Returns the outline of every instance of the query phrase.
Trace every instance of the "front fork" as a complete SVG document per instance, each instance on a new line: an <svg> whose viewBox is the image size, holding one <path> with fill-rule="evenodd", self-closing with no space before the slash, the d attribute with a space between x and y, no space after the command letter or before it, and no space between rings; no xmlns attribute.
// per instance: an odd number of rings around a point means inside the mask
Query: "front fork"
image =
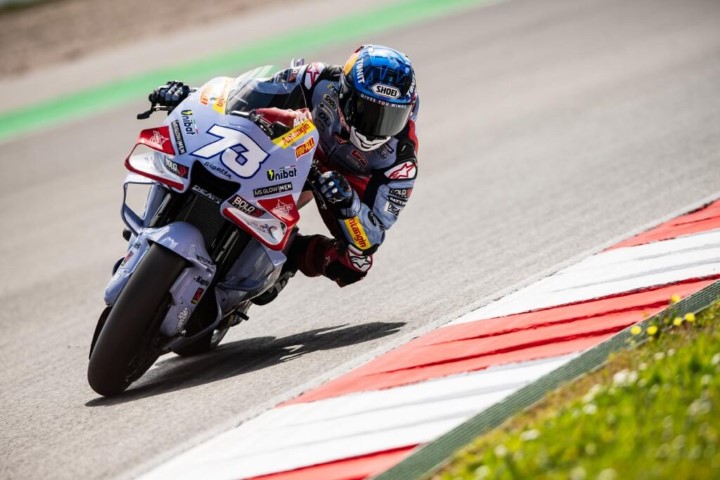
<svg viewBox="0 0 720 480"><path fill-rule="evenodd" d="M132 243L125 257L117 269L106 288L104 298L107 305L112 307L132 274L153 243L160 245L186 260L187 265L170 290L173 301L160 329L161 333L168 337L173 337L181 333L196 307L207 291L216 273L216 268L205 248L202 235L196 227L184 222L175 222L159 228L148 228L140 231Z"/></svg>

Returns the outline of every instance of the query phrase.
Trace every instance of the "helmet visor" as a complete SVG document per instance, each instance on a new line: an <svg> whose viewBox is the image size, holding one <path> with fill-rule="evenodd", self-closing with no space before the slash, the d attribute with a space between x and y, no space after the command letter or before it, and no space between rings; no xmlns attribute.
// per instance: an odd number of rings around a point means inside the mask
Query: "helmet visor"
<svg viewBox="0 0 720 480"><path fill-rule="evenodd" d="M361 133L366 136L373 137L393 136L399 133L406 125L412 109L412 104L408 104L400 105L387 102L382 102L375 101L361 94L354 94L348 100L349 118L353 119L349 122Z"/></svg>

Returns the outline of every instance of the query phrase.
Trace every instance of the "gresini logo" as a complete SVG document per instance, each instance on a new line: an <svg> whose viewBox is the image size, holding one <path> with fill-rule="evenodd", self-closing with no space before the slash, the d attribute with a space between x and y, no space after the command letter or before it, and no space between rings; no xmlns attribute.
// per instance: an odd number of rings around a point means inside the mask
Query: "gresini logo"
<svg viewBox="0 0 720 480"><path fill-rule="evenodd" d="M182 154L186 153L186 149L179 124L177 120L172 121L172 129L173 135L175 139L176 144L178 153Z"/></svg>
<svg viewBox="0 0 720 480"><path fill-rule="evenodd" d="M400 91L396 88L388 85L380 84L376 84L371 87L372 91L377 94L386 97L395 99L400 97Z"/></svg>
<svg viewBox="0 0 720 480"><path fill-rule="evenodd" d="M257 197L265 196L288 191L292 191L292 184L288 182L286 183L253 189L254 196Z"/></svg>
<svg viewBox="0 0 720 480"><path fill-rule="evenodd" d="M289 214L293 207L293 205L289 203L283 203L282 200L278 199L278 201L277 205L273 208L273 212L277 213L280 216L286 216Z"/></svg>
<svg viewBox="0 0 720 480"><path fill-rule="evenodd" d="M295 177L297 174L295 166L287 166L277 170L273 169L269 169L267 172L267 177L269 181L282 180Z"/></svg>
<svg viewBox="0 0 720 480"><path fill-rule="evenodd" d="M163 145L168 139L161 134L158 130L153 130L153 134L150 138L149 141L161 147L162 148Z"/></svg>

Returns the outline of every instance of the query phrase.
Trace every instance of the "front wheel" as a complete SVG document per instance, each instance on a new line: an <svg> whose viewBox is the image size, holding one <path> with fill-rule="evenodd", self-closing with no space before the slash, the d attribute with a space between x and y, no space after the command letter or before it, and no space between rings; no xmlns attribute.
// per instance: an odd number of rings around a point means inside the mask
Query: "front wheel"
<svg viewBox="0 0 720 480"><path fill-rule="evenodd" d="M166 314L171 300L169 291L186 264L186 260L156 244L151 246L148 252L140 263L110 311L90 355L88 370L88 381L93 390L104 396L118 395L149 369L161 353L156 344L158 338L160 325Z"/></svg>

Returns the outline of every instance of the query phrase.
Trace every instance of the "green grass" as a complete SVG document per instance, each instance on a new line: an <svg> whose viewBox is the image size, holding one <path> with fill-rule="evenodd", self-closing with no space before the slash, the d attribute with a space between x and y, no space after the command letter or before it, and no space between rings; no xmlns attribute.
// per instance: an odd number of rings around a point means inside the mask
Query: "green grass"
<svg viewBox="0 0 720 480"><path fill-rule="evenodd" d="M433 480L466 479L660 479L708 479L720 477L720 304L715 304L696 318L690 313L683 318L664 318L637 334L630 348L613 355L604 366L551 394L539 404L509 420L456 454L444 468L433 476Z"/></svg>

